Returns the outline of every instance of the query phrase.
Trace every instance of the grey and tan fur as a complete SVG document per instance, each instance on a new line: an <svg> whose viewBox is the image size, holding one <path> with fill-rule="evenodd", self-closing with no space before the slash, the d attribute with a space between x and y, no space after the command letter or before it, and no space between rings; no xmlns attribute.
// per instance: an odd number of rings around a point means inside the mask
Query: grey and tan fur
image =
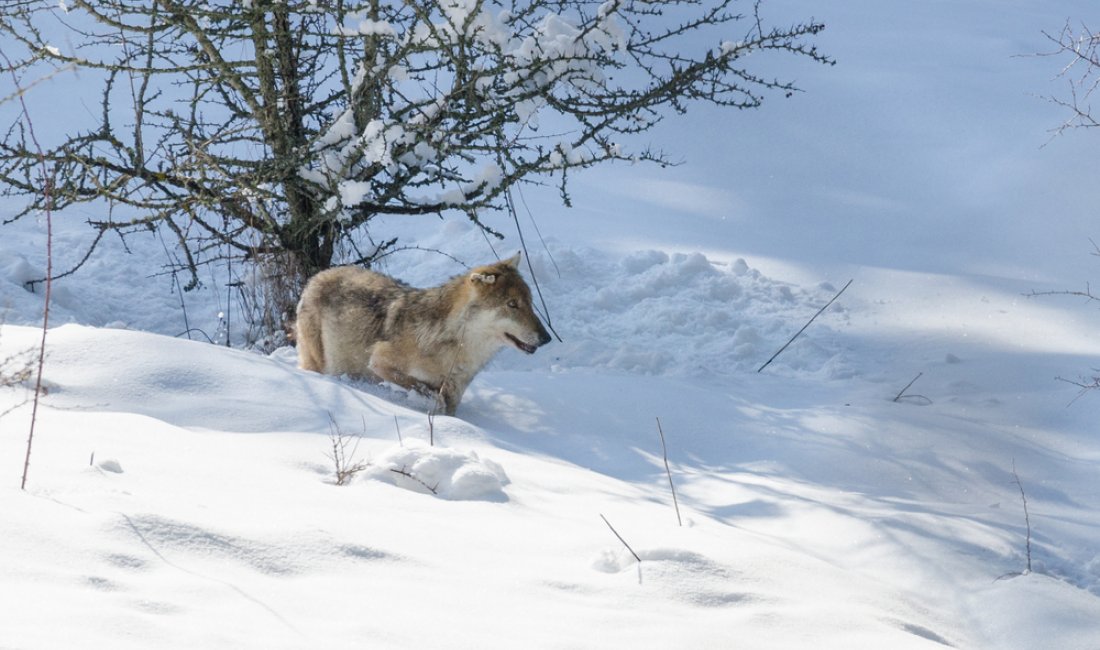
<svg viewBox="0 0 1100 650"><path fill-rule="evenodd" d="M453 415L468 384L500 348L510 345L530 354L551 338L533 311L530 290L518 272L519 254L509 260L479 267L434 288L418 289L385 275L355 267L338 267L318 273L307 285L298 304L296 328L299 365L304 369L335 375L346 374L378 381L384 380L438 399L445 414Z"/></svg>

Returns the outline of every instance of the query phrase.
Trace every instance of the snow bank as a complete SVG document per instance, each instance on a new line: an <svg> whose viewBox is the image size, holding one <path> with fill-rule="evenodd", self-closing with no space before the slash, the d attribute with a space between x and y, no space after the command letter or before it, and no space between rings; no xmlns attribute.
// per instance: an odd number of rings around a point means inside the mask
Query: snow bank
<svg viewBox="0 0 1100 650"><path fill-rule="evenodd" d="M197 290L186 292L181 289L190 282L190 275L172 271L171 264L179 262L171 246L154 233L142 232L129 235L125 244L116 237L105 237L77 272L54 283L52 291L51 324L77 323L87 325L129 328L181 337L191 327L196 339L208 340L215 337L220 323L219 314L227 310L224 279L212 272L203 273ZM18 222L0 227L0 323L28 325L41 323L43 289L40 280L46 276L45 246L46 224L25 218ZM72 269L82 261L94 232L84 224L54 219L54 273L60 274ZM240 324L234 313L233 328Z"/></svg>
<svg viewBox="0 0 1100 650"><path fill-rule="evenodd" d="M197 342L134 331L104 329L75 325L64 325L51 330L48 340L49 352L43 379L49 390L49 403L56 408L140 413L177 426L244 432L312 430L327 424L331 416L358 428L358 414L378 413L385 403L379 398L356 390L334 378L317 377L312 382L292 365L278 362L253 353ZM42 333L32 328L5 326L0 341L5 349L21 350L35 347Z"/></svg>

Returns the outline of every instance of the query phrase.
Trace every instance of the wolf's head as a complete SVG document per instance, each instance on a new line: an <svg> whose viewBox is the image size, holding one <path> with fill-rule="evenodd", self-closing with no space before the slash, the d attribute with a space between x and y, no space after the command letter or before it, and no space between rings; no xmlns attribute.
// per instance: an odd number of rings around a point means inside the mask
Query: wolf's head
<svg viewBox="0 0 1100 650"><path fill-rule="evenodd" d="M520 255L518 254L508 260L476 268L468 274L468 281L477 296L475 302L479 313L473 320L486 336L499 337L505 342L529 354L534 353L537 348L549 342L551 337L533 310L530 289L518 271Z"/></svg>

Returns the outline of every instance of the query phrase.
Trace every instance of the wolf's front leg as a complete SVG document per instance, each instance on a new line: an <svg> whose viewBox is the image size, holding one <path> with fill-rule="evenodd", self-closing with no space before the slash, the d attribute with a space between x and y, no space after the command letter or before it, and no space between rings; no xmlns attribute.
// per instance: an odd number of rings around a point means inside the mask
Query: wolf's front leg
<svg viewBox="0 0 1100 650"><path fill-rule="evenodd" d="M412 390L430 399L434 399L446 415L453 415L457 406L457 399L450 382L444 381L443 386L438 386L414 377L403 370L392 353L392 348L387 342L375 344L369 363L369 370L379 378L407 389Z"/></svg>
<svg viewBox="0 0 1100 650"><path fill-rule="evenodd" d="M461 396L461 391L457 390L453 383L449 380L444 380L443 384L438 390L435 396L437 399L437 404L441 407L444 414L450 416L454 416Z"/></svg>

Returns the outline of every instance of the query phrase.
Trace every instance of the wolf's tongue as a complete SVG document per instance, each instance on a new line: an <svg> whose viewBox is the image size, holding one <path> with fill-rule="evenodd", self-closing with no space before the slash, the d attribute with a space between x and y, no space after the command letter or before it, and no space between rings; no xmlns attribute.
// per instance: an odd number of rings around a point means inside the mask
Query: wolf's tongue
<svg viewBox="0 0 1100 650"><path fill-rule="evenodd" d="M516 347L525 352L529 354L533 354L536 350L536 346L534 346L524 343L514 336L506 333L505 335Z"/></svg>

